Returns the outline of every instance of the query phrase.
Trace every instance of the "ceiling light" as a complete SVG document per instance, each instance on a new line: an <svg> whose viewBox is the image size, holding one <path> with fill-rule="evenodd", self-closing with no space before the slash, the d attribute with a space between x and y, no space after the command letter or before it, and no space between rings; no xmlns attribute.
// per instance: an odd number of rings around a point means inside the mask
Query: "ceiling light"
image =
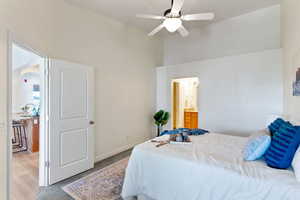
<svg viewBox="0 0 300 200"><path fill-rule="evenodd" d="M180 18L167 18L163 23L164 27L170 32L175 32L182 24L182 22Z"/></svg>

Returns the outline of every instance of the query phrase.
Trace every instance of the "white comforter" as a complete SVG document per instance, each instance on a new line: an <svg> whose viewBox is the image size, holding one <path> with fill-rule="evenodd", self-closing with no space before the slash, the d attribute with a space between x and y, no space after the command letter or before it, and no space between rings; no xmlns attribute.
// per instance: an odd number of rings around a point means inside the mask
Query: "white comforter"
<svg viewBox="0 0 300 200"><path fill-rule="evenodd" d="M168 144L157 149L152 142L146 142L135 147L131 156L126 172L122 193L124 199L135 196L144 195L156 200L300 200L300 183L296 181L295 175L292 170L280 170L269 168L263 161L247 162L243 161L242 156L242 150L247 138L240 137L228 136L210 133L202 136L196 136L192 137L192 144L188 145Z"/></svg>

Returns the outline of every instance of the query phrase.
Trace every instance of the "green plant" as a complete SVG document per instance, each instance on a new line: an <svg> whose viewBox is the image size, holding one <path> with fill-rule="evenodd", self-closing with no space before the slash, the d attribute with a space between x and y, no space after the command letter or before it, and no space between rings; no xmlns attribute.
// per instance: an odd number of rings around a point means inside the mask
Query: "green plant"
<svg viewBox="0 0 300 200"><path fill-rule="evenodd" d="M153 117L155 121L155 125L156 123L158 130L157 128L158 133L157 133L159 137L162 127L167 124L170 117L170 116L169 112L167 112L163 110L159 110L159 111L155 113L154 117Z"/></svg>

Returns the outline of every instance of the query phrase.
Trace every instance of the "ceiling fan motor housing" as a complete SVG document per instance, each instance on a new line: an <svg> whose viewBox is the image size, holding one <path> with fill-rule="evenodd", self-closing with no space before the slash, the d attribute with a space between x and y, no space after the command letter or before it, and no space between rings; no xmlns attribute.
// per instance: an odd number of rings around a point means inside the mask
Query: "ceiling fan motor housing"
<svg viewBox="0 0 300 200"><path fill-rule="evenodd" d="M182 11L179 12L178 16L172 16L171 11L171 9L167 9L164 13L163 16L168 17L176 17L180 18L182 15Z"/></svg>

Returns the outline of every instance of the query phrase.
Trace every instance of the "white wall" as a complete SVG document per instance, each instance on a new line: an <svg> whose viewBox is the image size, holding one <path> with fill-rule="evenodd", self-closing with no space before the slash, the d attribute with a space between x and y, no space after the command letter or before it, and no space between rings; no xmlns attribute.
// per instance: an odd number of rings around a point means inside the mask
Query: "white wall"
<svg viewBox="0 0 300 200"><path fill-rule="evenodd" d="M164 65L178 64L202 60L242 54L261 51L269 49L276 49L280 48L280 6L276 5L268 8L262 9L243 15L222 21L214 23L198 29L191 29L189 37L183 38L177 34L167 36L164 41Z"/></svg>
<svg viewBox="0 0 300 200"><path fill-rule="evenodd" d="M32 48L48 56L94 66L96 70L96 133L95 147L97 159L101 159L143 141L151 135L154 128L152 120L152 115L155 110L155 66L162 65L162 50L161 41L156 38L149 38L146 32L101 15L68 4L61 0L32 0L28 1L10 0L0 0L0 31L8 29L12 31L17 39L28 45ZM5 74L5 56L6 42L2 42L0 37L0 70L1 82L0 86L1 100L0 124L5 123L6 107L6 94ZM3 132L0 137L1 144L0 153L0 200L4 199L6 193L4 189L5 177L5 145L1 143L6 140Z"/></svg>
<svg viewBox="0 0 300 200"><path fill-rule="evenodd" d="M38 84L36 85L40 85L40 74L38 73L29 73L22 75L21 72L23 68L19 69L17 69L13 71L12 78L12 87L13 85L12 92L12 113L17 113L22 112L21 107L23 107L27 104L30 103L34 103L33 94L33 85ZM27 82L24 81L26 78Z"/></svg>
<svg viewBox="0 0 300 200"><path fill-rule="evenodd" d="M289 116L290 120L299 124L300 124L300 97L293 96L292 85L296 78L296 72L297 68L300 68L300 17L299 13L300 7L300 0L282 0L282 41L283 49L284 71L284 83L285 81L284 90L284 110L286 115Z"/></svg>
<svg viewBox="0 0 300 200"><path fill-rule="evenodd" d="M171 81L176 78L191 77L199 77L199 98L198 102L199 118L199 127L212 131L231 134L245 135L253 131L265 128L266 122L270 114L282 114L283 104L283 87L281 57L281 49L253 53L202 61L170 66L161 67L157 69L157 109L165 109L171 112ZM171 123L169 123L167 128L171 128Z"/></svg>
<svg viewBox="0 0 300 200"><path fill-rule="evenodd" d="M6 200L7 190L6 179L7 181L7 151L6 144L7 140L6 135L7 130L5 120L6 122L7 117L6 112L7 114L7 101L6 96L5 94L7 89L6 84L7 78L6 73L7 73L4 67L7 63L7 61L6 56L7 58L6 44L7 44L5 31L4 31L0 27L0 72L0 125L0 199L2 200Z"/></svg>

